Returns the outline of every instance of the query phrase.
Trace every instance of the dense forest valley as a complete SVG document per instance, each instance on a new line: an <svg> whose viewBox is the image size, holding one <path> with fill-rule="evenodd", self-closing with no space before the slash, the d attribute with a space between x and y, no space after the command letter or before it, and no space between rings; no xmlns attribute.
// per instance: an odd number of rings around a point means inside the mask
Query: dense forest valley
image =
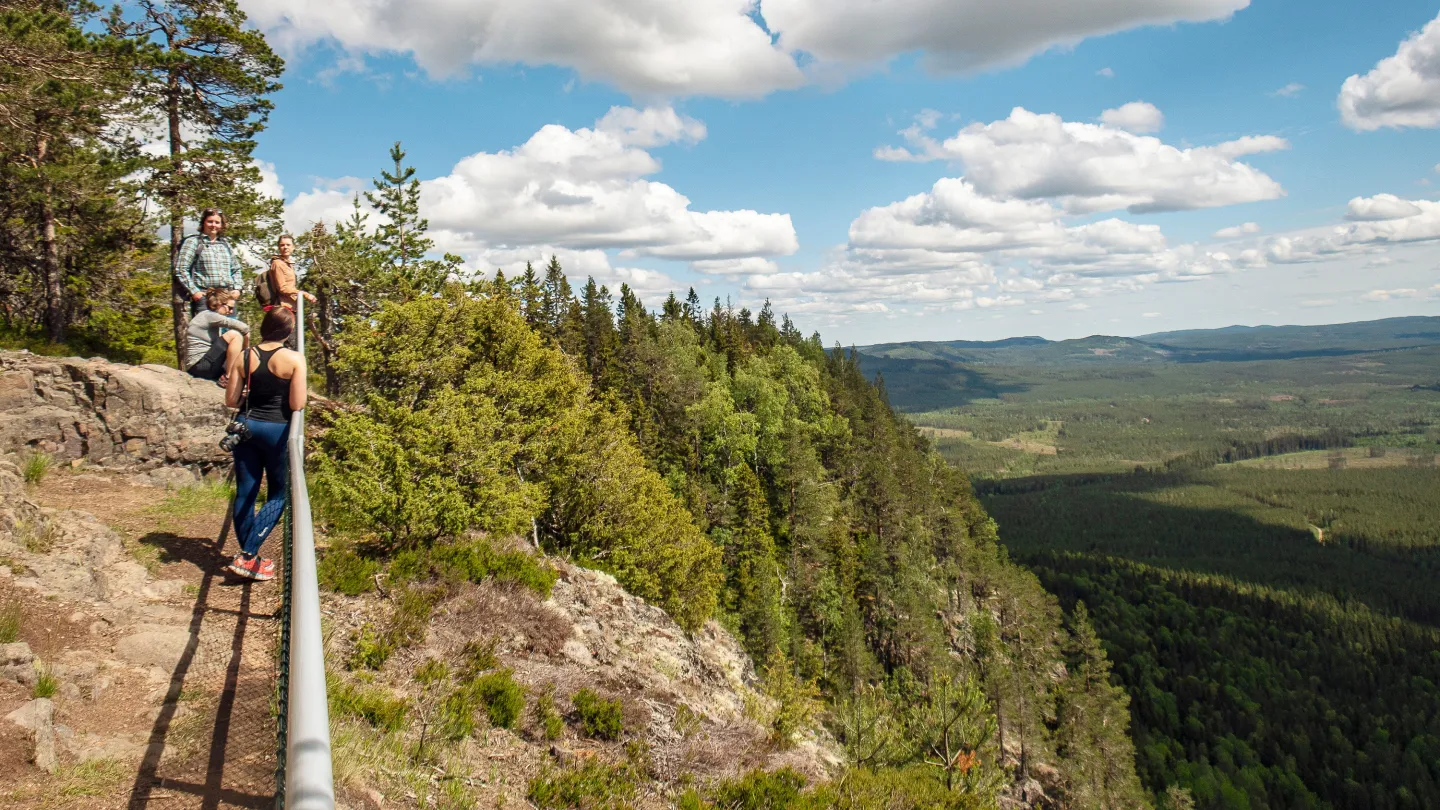
<svg viewBox="0 0 1440 810"><path fill-rule="evenodd" d="M1244 328L1054 342L1023 338L995 343L894 344L860 349L862 369L882 378L890 401L932 437L942 454L969 474L1007 549L1069 608L1083 602L1130 698L1138 767L1147 788L1183 784L1201 808L1416 808L1440 806L1440 468L1440 318L1406 318L1322 327Z"/></svg>

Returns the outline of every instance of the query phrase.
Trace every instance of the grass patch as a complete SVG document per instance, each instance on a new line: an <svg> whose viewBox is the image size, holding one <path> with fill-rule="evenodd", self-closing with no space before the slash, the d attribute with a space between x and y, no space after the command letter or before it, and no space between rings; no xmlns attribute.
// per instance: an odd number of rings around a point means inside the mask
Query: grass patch
<svg viewBox="0 0 1440 810"><path fill-rule="evenodd" d="M147 508L147 514L170 519L184 519L199 515L208 514L222 508L229 503L234 494L234 484L222 482L214 483L189 485L173 491L161 501Z"/></svg>
<svg viewBox="0 0 1440 810"><path fill-rule="evenodd" d="M379 729L351 718L337 716L332 721L332 768L336 784L354 789L374 787L387 796L403 796L407 794L428 799L436 788L431 781L432 768L412 762L406 739L401 733ZM446 771L452 774L464 774L463 764L453 763Z"/></svg>
<svg viewBox="0 0 1440 810"><path fill-rule="evenodd" d="M623 732L623 714L621 702L617 699L607 700L586 686L576 692L571 698L585 734L592 738L608 740L618 739Z"/></svg>
<svg viewBox="0 0 1440 810"><path fill-rule="evenodd" d="M384 629L379 629L371 623L364 624L354 638L354 649L347 663L351 669L380 669L396 649L423 643L427 635L430 616L435 604L444 594L443 589L410 584L402 587L393 594L394 607Z"/></svg>
<svg viewBox="0 0 1440 810"><path fill-rule="evenodd" d="M6 793L0 791L0 803L7 807L24 806L37 810L91 805L74 800L94 797L122 795L134 778L134 767L114 759L95 759L86 762L61 766L53 776Z"/></svg>
<svg viewBox="0 0 1440 810"><path fill-rule="evenodd" d="M549 741L556 741L563 735L564 723L554 704L553 688L548 688L537 696L534 707L535 720L542 732L545 739Z"/></svg>
<svg viewBox="0 0 1440 810"><path fill-rule="evenodd" d="M48 553L54 546L58 536L54 526L50 521L40 519L23 521L16 527L15 531L24 547L31 553Z"/></svg>
<svg viewBox="0 0 1440 810"><path fill-rule="evenodd" d="M633 767L628 764L614 766L593 759L559 770L548 770L531 780L526 797L536 806L545 810L631 810L638 788L638 777Z"/></svg>
<svg viewBox="0 0 1440 810"><path fill-rule="evenodd" d="M408 702L402 698L398 698L379 688L368 688L346 682L332 675L328 679L327 686L331 711L335 714L363 719L374 727L386 731L398 731L403 728L409 709Z"/></svg>
<svg viewBox="0 0 1440 810"><path fill-rule="evenodd" d="M60 768L54 778L54 784L49 786L59 796L68 798L101 796L112 794L116 787L133 779L133 768L115 759L96 759Z"/></svg>
<svg viewBox="0 0 1440 810"><path fill-rule="evenodd" d="M16 643L20 637L23 616L19 603L9 603L0 608L0 644Z"/></svg>
<svg viewBox="0 0 1440 810"><path fill-rule="evenodd" d="M31 691L31 698L52 698L57 694L59 687L59 681L48 671L41 671Z"/></svg>
<svg viewBox="0 0 1440 810"><path fill-rule="evenodd" d="M27 454L22 462L22 477L27 484L38 484L47 476L54 464L54 459L50 454L40 451L36 451Z"/></svg>
<svg viewBox="0 0 1440 810"><path fill-rule="evenodd" d="M155 541L147 542L147 537L135 541L125 537L124 545L134 560L143 566L150 575L157 575L161 568L164 549Z"/></svg>

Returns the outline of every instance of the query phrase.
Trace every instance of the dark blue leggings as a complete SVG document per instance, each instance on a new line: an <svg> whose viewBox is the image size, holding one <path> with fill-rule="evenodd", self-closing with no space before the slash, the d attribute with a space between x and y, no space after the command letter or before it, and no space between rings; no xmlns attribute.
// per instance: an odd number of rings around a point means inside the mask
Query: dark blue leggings
<svg viewBox="0 0 1440 810"><path fill-rule="evenodd" d="M234 503L234 522L236 534L242 550L247 555L255 556L281 517L288 497L288 437L289 423L263 421L241 417L250 430L250 436L233 450L236 480L236 495ZM266 479L267 501L257 514L255 509L262 473Z"/></svg>

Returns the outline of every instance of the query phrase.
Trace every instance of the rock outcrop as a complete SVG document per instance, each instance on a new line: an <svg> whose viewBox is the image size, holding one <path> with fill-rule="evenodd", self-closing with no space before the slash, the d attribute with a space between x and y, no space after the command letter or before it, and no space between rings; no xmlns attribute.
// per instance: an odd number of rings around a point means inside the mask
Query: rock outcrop
<svg viewBox="0 0 1440 810"><path fill-rule="evenodd" d="M228 419L221 390L215 383L193 378L181 371L157 365L131 366L98 359L52 358L10 351L0 353L0 453L37 449L64 461L82 460L111 467L186 465L204 472L229 458L217 445Z"/></svg>
<svg viewBox="0 0 1440 810"><path fill-rule="evenodd" d="M55 742L56 732L54 721L54 705L49 698L37 698L7 715L5 719L30 732L32 736L33 744L30 761L43 770L53 773L58 765Z"/></svg>

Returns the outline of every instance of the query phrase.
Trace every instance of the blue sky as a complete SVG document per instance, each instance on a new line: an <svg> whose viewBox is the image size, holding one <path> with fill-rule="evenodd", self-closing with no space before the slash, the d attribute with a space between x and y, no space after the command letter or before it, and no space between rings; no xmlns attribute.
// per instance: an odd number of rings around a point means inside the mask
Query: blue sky
<svg viewBox="0 0 1440 810"><path fill-rule="evenodd" d="M558 254L573 278L634 285L652 307L673 287L756 307L767 296L805 328L847 344L912 339L988 339L1028 333L1054 338L1260 323L1314 323L1440 312L1440 30L1435 3L1389 0L1385 3L1211 0L1016 1L1001 15L981 0L773 0L748 11L745 0L529 0L409 0L240 0L290 63L257 157L272 166L295 229L342 214L355 187L382 170L390 143L401 140L425 185L423 203L439 243L483 273Z"/></svg>

